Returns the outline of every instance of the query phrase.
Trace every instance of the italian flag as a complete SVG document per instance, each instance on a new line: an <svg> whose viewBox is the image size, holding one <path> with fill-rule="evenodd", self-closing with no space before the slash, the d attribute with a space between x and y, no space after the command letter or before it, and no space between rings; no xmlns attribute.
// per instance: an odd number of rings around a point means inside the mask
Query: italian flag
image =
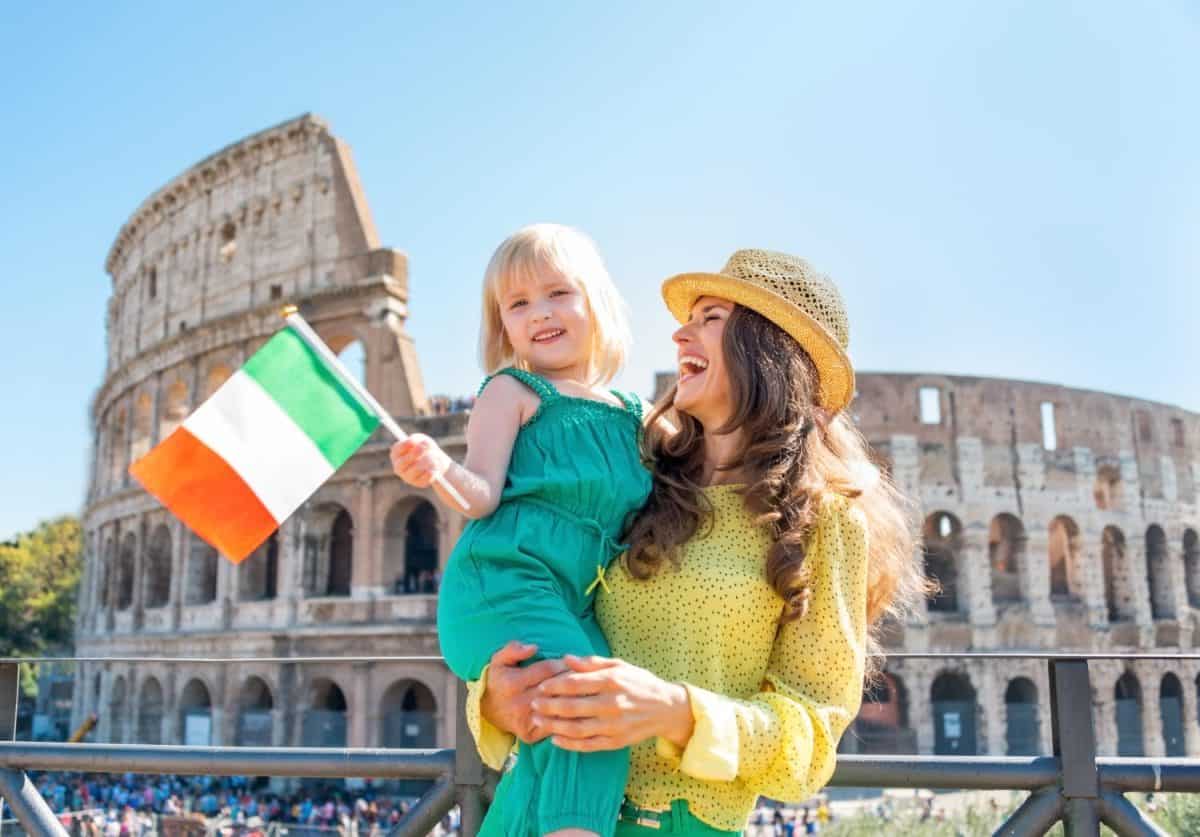
<svg viewBox="0 0 1200 837"><path fill-rule="evenodd" d="M359 395L351 390L291 325L278 332L226 382L162 442L131 466L131 474L195 533L236 564L249 555L357 450L379 424L379 418Z"/></svg>

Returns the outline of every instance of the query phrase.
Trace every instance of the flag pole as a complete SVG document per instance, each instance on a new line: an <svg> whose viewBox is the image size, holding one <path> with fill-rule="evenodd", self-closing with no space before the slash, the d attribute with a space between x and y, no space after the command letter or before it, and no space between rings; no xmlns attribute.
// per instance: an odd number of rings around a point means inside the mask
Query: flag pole
<svg viewBox="0 0 1200 837"><path fill-rule="evenodd" d="M355 379L331 350L303 318L295 305L288 305L281 310L281 314L288 326L294 329L298 336L323 359L343 383L362 399L389 432L401 443L409 437L359 380ZM471 506L454 487L440 474L434 477L434 481L466 512Z"/></svg>

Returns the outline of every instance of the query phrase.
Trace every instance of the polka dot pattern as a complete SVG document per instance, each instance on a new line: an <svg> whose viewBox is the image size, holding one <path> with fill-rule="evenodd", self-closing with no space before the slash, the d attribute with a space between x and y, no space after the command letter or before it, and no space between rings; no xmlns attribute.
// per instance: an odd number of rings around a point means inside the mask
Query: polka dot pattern
<svg viewBox="0 0 1200 837"><path fill-rule="evenodd" d="M627 796L640 807L664 809L675 799L686 799L694 815L710 825L727 830L742 829L759 795L781 800L802 800L821 788L833 772L839 738L858 711L862 688L865 643L867 555L865 529L860 512L842 497L824 502L809 546L812 598L807 617L777 628L783 603L765 579L763 569L770 538L753 520L733 486L716 486L705 490L716 512L712 532L685 545L679 571L667 567L649 581L639 581L615 566L609 573L611 592L597 598L597 616L615 655L688 687L696 720L694 736L682 753L665 741L646 741L634 748Z"/></svg>
<svg viewBox="0 0 1200 837"><path fill-rule="evenodd" d="M825 785L835 768L837 742L860 708L865 656L867 561L866 527L861 512L843 497L824 500L807 550L812 596L806 618L777 627L783 602L766 581L763 570L770 538L753 520L733 486L715 486L704 490L715 511L711 532L684 545L679 570L667 567L650 579L639 582L615 564L606 575L612 592L599 594L595 609L614 655L688 687L696 723L691 741L682 752L666 741L649 740L633 747L627 795L636 806L665 811L674 800L686 800L693 815L712 827L729 831L743 829L759 795L781 800L804 800ZM485 763L500 768L514 741L481 718L478 705L486 685L486 670L482 679L468 684L467 717Z"/></svg>

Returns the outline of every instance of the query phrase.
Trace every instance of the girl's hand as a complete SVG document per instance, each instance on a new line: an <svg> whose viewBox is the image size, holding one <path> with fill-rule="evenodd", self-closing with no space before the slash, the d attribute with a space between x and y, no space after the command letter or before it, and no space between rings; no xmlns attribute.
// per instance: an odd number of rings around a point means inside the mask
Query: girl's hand
<svg viewBox="0 0 1200 837"><path fill-rule="evenodd" d="M532 719L531 703L537 694L537 686L545 680L566 670L566 665L560 660L543 660L524 667L518 665L537 652L537 646L512 641L495 653L489 662L486 688L481 701L481 714L491 724L527 743L534 743L546 737L546 731L537 728Z"/></svg>
<svg viewBox="0 0 1200 837"><path fill-rule="evenodd" d="M557 747L578 751L612 750L632 745L653 737L662 737L683 749L691 738L694 722L688 692L682 685L665 681L648 671L620 660L595 656L582 658L569 655L562 660L571 670L543 682L533 703L532 726L552 736Z"/></svg>
<svg viewBox="0 0 1200 837"><path fill-rule="evenodd" d="M428 487L436 477L443 475L452 463L451 459L432 438L423 434L413 434L403 441L393 444L390 450L390 458L395 474L407 483L415 487L422 488Z"/></svg>

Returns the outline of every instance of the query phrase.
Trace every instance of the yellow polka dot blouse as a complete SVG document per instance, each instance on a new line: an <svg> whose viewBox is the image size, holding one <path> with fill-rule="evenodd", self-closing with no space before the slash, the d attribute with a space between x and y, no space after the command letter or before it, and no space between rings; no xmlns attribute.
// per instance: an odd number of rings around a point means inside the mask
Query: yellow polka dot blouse
<svg viewBox="0 0 1200 837"><path fill-rule="evenodd" d="M638 807L667 810L673 800L686 799L694 816L723 831L742 829L759 795L782 801L801 801L824 786L834 770L838 740L859 709L864 668L867 556L865 521L853 502L837 496L823 502L807 553L812 596L807 616L778 628L783 602L766 581L763 569L770 538L755 522L732 485L704 489L715 510L712 531L683 545L680 570L667 567L648 581L638 581L616 565L607 575L611 592L598 593L597 615L614 655L687 687L695 720L693 736L682 751L665 740L649 740L634 747L627 796ZM486 763L499 768L514 740L480 718L479 705L487 673L469 689L468 720Z"/></svg>

